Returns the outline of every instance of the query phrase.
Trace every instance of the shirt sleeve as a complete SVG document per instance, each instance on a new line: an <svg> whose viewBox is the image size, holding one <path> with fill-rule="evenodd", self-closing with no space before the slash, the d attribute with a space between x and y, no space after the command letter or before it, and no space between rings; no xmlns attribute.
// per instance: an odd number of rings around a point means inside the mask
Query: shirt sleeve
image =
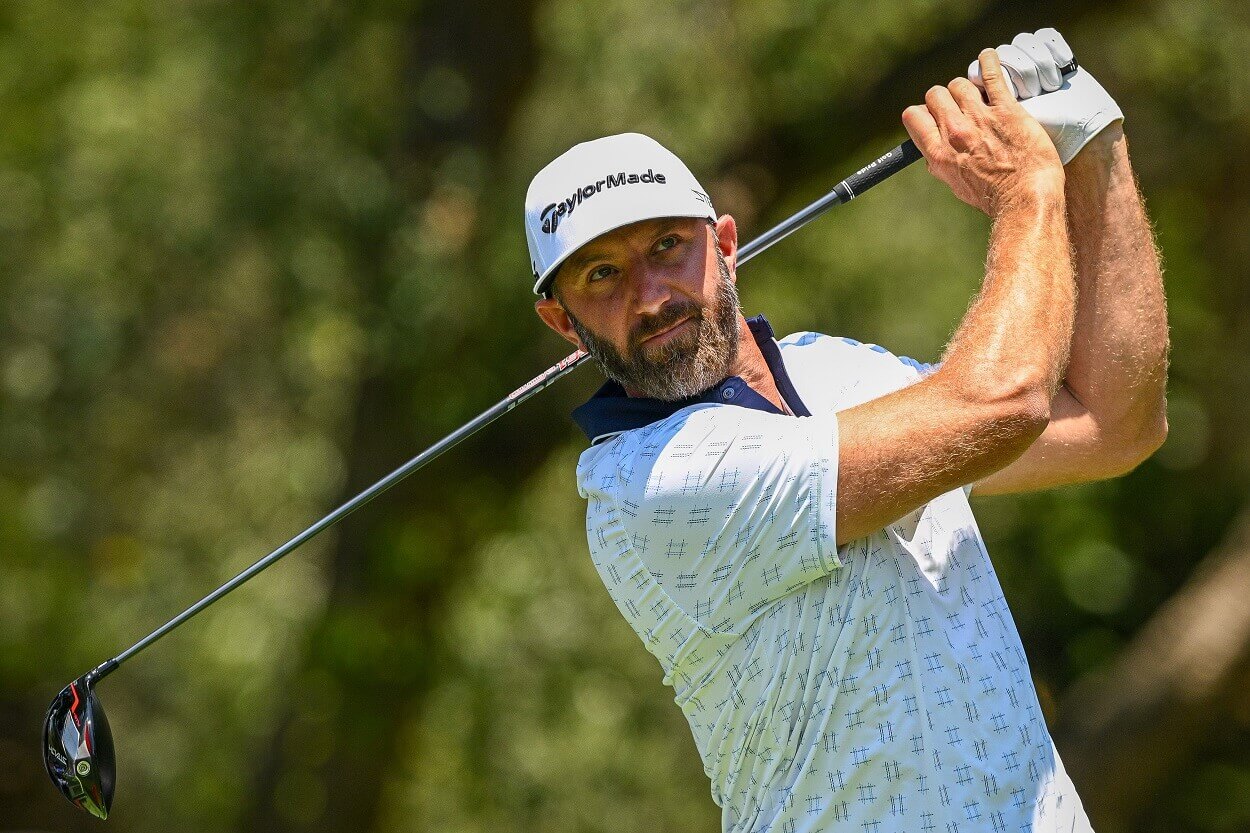
<svg viewBox="0 0 1250 833"><path fill-rule="evenodd" d="M611 549L625 549L642 563L670 601L701 627L720 633L738 633L771 604L840 566L835 541L838 434L835 414L795 418L742 407L709 405L686 409L661 422L616 438L589 470L579 472L579 491L592 502L588 518L604 518L602 525L587 527L592 542L617 538ZM596 513L593 507L610 507Z"/></svg>
<svg viewBox="0 0 1250 833"><path fill-rule="evenodd" d="M897 355L885 348L875 344L858 342L851 339L842 339L855 347L861 373L876 374L880 373L886 368L902 368L905 384L913 382L932 374L941 367L941 362L922 362L907 356Z"/></svg>

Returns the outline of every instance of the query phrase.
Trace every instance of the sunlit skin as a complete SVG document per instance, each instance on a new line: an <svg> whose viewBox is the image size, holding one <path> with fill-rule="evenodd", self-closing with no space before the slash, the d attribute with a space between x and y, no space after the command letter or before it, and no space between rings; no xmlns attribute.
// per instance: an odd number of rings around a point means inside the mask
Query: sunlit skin
<svg viewBox="0 0 1250 833"><path fill-rule="evenodd" d="M725 259L731 279L736 282L737 228L731 215L720 215L714 227L702 218L661 218L637 222L601 235L572 254L560 267L552 284L561 301L553 297L536 301L536 311L545 324L579 349L584 347L563 305L592 333L612 344L619 352L652 351L663 342L689 338L690 325L680 324L647 338L646 322L673 303L692 302L706 311L714 298L720 275L716 253L717 246ZM738 312L739 346L728 376L737 375L781 410L786 410L771 373L746 324L745 317ZM627 385L624 390L631 396L641 395Z"/></svg>
<svg viewBox="0 0 1250 833"><path fill-rule="evenodd" d="M964 77L928 91L924 104L907 108L902 121L933 173L961 199L992 217L984 284L949 342L938 369L887 394L837 411L836 543L840 545L872 534L940 495L971 483L981 493L1004 493L1083 482L1124 473L1153 453L1166 436L1165 401L1167 332L1162 284L1149 230L1119 129L1108 132L1107 146L1092 142L1073 162L1072 187L1049 135L1010 92L996 51L987 48L978 56L986 95ZM732 217L717 220L716 233L702 220L653 220L626 227L593 240L559 270L555 284L569 311L557 300L538 301L538 315L569 342L581 346L570 312L589 335L625 354L665 305L694 303L705 310L719 282L718 246L734 281L738 235ZM781 396L739 312L740 343L730 369L783 411ZM1085 307L1077 330L1077 285L1069 234L1069 192L1072 198ZM1070 384L1099 408L1094 412L1074 396ZM683 332L675 330L668 343L685 347Z"/></svg>

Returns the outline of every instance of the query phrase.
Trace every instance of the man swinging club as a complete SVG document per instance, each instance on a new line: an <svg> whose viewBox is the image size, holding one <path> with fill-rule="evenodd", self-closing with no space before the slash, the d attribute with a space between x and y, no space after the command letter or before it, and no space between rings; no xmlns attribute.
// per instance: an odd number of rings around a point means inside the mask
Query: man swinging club
<svg viewBox="0 0 1250 833"><path fill-rule="evenodd" d="M592 442L576 469L592 558L616 605L660 664L693 733L726 831L950 833L1089 830L1089 822L1044 724L1020 640L968 504L967 495L1026 491L1122 475L1151 454L1164 439L1167 330L1160 267L1129 163L1118 106L1083 68L1065 81L1058 72L1072 54L1055 30L1040 30L980 55L967 77L931 89L902 119L933 175L992 220L984 284L937 365L922 364L852 340L803 331L777 341L764 317L743 318L735 289L737 232L733 217L716 215L704 190L680 160L644 135L625 134L576 145L536 175L527 194L526 225L542 321L597 360L610 381L573 414Z"/></svg>

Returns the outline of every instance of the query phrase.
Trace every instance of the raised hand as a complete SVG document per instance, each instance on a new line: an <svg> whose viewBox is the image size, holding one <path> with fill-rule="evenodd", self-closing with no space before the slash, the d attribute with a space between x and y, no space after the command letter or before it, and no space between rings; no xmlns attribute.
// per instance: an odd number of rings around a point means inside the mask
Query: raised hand
<svg viewBox="0 0 1250 833"><path fill-rule="evenodd" d="M993 217L1017 199L1042 190L1062 189L1064 178L1061 161L1053 142L1036 119L1024 110L1009 87L997 52L988 48L979 55L979 67L986 95L967 78L956 78L946 86L934 86L927 92L924 105L914 105L903 112L903 124L926 160L929 171L948 185L959 199Z"/></svg>
<svg viewBox="0 0 1250 833"><path fill-rule="evenodd" d="M1063 164L1067 165L1090 140L1110 124L1125 117L1111 96L1083 66L1064 78L1059 69L1073 61L1073 51L1061 34L1053 28L1042 28L1033 33L1019 33L1009 45L1000 45L997 50L1009 86L1024 108L1041 123L1056 146ZM979 61L970 64L968 78L983 87Z"/></svg>

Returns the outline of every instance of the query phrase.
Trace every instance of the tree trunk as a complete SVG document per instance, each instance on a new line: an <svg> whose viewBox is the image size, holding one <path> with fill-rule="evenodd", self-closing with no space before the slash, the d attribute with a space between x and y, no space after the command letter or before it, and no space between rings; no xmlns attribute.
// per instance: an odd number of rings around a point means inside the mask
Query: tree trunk
<svg viewBox="0 0 1250 833"><path fill-rule="evenodd" d="M323 619L312 628L307 652L287 689L284 705L255 771L253 798L237 823L240 831L371 830L376 825L389 775L407 751L402 735L412 714L420 710L437 666L436 626L443 616L441 602L468 567L467 560L486 521L477 511L492 498L479 485L486 479L497 488L496 498L523 474L514 458L467 444L457 448L454 465L445 457L383 499L349 517L338 528L330 563L330 593ZM449 152L468 147L493 163L514 105L532 69L531 2L489 3L478 0L436 0L422 5L411 27L412 66L407 74L413 100L399 138L403 145L393 176L427 190L407 195L413 204L428 201L437 163ZM448 333L430 331L427 343L384 350L361 384L349 443L345 500L445 432L433 407L446 394L436 380L487 356L480 346L472 355ZM467 83L467 106L458 113L416 103L424 80L447 70ZM368 290L365 304L385 309L391 287L383 280ZM414 368L406 355L419 349L427 364ZM473 246L463 246L460 255L471 259ZM399 566L395 552L401 540L404 544Z"/></svg>

